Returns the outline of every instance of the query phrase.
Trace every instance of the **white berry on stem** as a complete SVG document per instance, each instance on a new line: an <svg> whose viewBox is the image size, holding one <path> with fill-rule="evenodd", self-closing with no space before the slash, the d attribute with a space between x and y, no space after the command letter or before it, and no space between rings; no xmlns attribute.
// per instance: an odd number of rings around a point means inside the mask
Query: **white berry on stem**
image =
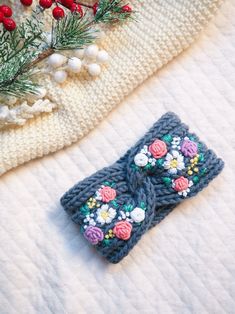
<svg viewBox="0 0 235 314"><path fill-rule="evenodd" d="M93 45L88 46L85 50L84 55L85 53L85 57L90 58L96 58L97 55L99 50L98 46L93 44Z"/></svg>
<svg viewBox="0 0 235 314"><path fill-rule="evenodd" d="M75 73L79 73L81 69L82 65L82 63L80 59L75 57L73 57L68 60L67 68L70 72Z"/></svg>
<svg viewBox="0 0 235 314"><path fill-rule="evenodd" d="M59 71L54 72L53 77L56 83L57 83L61 84L65 82L67 78L67 72L63 70L59 70Z"/></svg>
<svg viewBox="0 0 235 314"><path fill-rule="evenodd" d="M61 66L66 62L67 58L64 56L60 54L56 53L55 53L50 56L49 55L48 62L48 63L51 67L56 68L60 67Z"/></svg>
<svg viewBox="0 0 235 314"><path fill-rule="evenodd" d="M108 62L109 58L109 57L108 53L104 50L100 50L97 55L96 60L98 63L104 63Z"/></svg>
<svg viewBox="0 0 235 314"><path fill-rule="evenodd" d="M90 63L87 67L88 72L91 76L95 77L100 75L101 71L101 68L99 64L93 63L91 65Z"/></svg>

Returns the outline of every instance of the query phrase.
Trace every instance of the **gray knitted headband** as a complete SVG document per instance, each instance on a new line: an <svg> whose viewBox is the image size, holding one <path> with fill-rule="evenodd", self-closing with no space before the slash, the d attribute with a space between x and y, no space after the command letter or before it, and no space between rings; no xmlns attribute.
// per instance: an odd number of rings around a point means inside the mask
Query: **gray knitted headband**
<svg viewBox="0 0 235 314"><path fill-rule="evenodd" d="M79 224L85 238L96 247L98 251L112 263L116 263L126 256L144 233L163 219L172 211L174 207L185 199L195 195L209 184L211 180L219 174L223 167L223 161L219 158L200 141L196 135L189 132L187 127L174 113L167 113L161 117L144 137L120 159L113 165L103 169L74 186L62 197L61 202L65 209L71 216L73 221Z"/></svg>

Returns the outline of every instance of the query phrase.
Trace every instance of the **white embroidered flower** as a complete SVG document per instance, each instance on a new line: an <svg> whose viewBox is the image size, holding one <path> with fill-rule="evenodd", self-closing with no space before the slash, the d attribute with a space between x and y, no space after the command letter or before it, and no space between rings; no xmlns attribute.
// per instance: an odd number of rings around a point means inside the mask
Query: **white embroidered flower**
<svg viewBox="0 0 235 314"><path fill-rule="evenodd" d="M104 224L106 223L107 224L111 223L114 218L115 218L116 214L116 210L110 207L106 204L104 205L102 205L97 211L97 222L98 222L103 225Z"/></svg>
<svg viewBox="0 0 235 314"><path fill-rule="evenodd" d="M135 164L140 167L143 167L147 165L148 161L148 157L143 153L137 153L139 154L135 155L134 160Z"/></svg>
<svg viewBox="0 0 235 314"><path fill-rule="evenodd" d="M145 218L145 211L141 208L136 207L136 208L133 209L133 211L131 211L130 215L134 222L138 223L142 222Z"/></svg>
<svg viewBox="0 0 235 314"><path fill-rule="evenodd" d="M92 226L96 226L96 223L94 219L90 219L89 221L89 225Z"/></svg>
<svg viewBox="0 0 235 314"><path fill-rule="evenodd" d="M174 137L171 143L173 149L179 149L180 147L181 138L179 137Z"/></svg>
<svg viewBox="0 0 235 314"><path fill-rule="evenodd" d="M177 151L172 151L172 154L168 153L166 156L164 164L163 163L164 168L168 170L170 174L176 174L177 172L177 170L182 170L185 168L184 159L183 155L182 155Z"/></svg>
<svg viewBox="0 0 235 314"><path fill-rule="evenodd" d="M95 199L101 201L102 201L102 197L100 193L98 192L100 191L96 191L95 195Z"/></svg>
<svg viewBox="0 0 235 314"><path fill-rule="evenodd" d="M96 224L95 220L92 218L91 219L91 215L86 215L86 217L83 221L85 222L83 223L88 223L90 225L95 226Z"/></svg>
<svg viewBox="0 0 235 314"><path fill-rule="evenodd" d="M140 153L146 154L148 151L148 146L147 145L143 145L145 146L141 149Z"/></svg>

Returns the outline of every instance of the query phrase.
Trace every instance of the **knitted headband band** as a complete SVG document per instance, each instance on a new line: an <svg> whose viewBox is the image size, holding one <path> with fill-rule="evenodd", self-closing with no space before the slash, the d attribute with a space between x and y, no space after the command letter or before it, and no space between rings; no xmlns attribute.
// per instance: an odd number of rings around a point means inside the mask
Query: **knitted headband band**
<svg viewBox="0 0 235 314"><path fill-rule="evenodd" d="M144 233L163 219L184 199L195 195L205 187L223 169L223 161L219 158L200 141L196 135L189 132L187 126L183 124L175 114L167 113L158 121L142 139L111 167L104 168L95 174L79 183L70 190L62 197L61 202L65 209L71 216L73 221L79 224L84 237L92 244L96 246L98 251L112 263L116 263L126 256Z"/></svg>

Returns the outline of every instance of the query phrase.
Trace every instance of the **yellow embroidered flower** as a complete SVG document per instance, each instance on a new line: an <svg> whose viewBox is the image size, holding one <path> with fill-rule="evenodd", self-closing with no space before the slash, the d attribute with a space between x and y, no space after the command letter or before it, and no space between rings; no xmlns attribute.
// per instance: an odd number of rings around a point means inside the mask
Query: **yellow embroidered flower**
<svg viewBox="0 0 235 314"><path fill-rule="evenodd" d="M97 203L97 202L95 198L91 198L87 201L87 205L89 209L91 209L95 207L96 207Z"/></svg>
<svg viewBox="0 0 235 314"><path fill-rule="evenodd" d="M113 237L115 237L114 233L112 229L109 229L107 234L105 235L105 239L115 238Z"/></svg>
<svg viewBox="0 0 235 314"><path fill-rule="evenodd" d="M199 170L197 166L199 159L199 155L197 154L194 158L190 159L190 164L192 165L188 166L188 172L187 172L189 176L193 175L194 172L197 173L199 172Z"/></svg>

